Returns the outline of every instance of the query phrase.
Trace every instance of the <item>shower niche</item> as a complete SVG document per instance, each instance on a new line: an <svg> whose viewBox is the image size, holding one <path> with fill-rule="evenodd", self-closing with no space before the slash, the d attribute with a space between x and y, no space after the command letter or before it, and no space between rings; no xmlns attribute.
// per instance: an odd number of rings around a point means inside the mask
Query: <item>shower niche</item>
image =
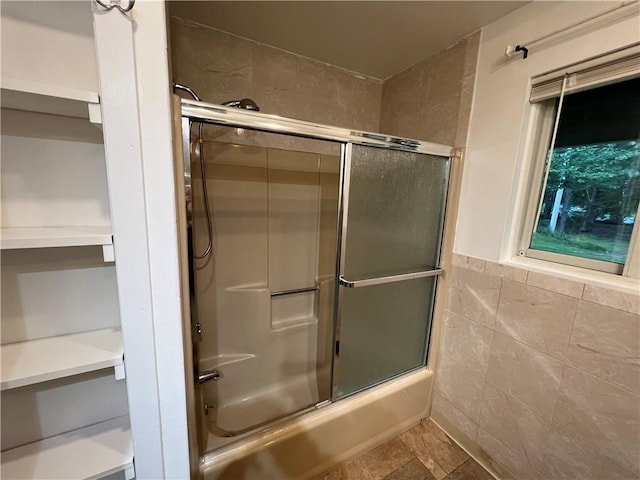
<svg viewBox="0 0 640 480"><path fill-rule="evenodd" d="M183 174L188 252L182 252L190 272L190 322L196 414L202 421L200 452L221 452L235 440L266 431L298 414L311 412L408 373L425 370L437 282L440 274L440 251L451 158L451 147L346 130L190 100L181 100Z"/></svg>

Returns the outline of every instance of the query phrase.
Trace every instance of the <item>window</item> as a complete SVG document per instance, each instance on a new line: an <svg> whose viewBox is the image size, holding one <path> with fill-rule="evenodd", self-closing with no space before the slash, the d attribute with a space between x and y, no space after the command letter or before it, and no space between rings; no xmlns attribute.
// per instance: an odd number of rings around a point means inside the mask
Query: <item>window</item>
<svg viewBox="0 0 640 480"><path fill-rule="evenodd" d="M520 253L530 257L619 274L638 277L640 257L637 253L640 193L640 53L637 49L631 52L617 52L599 63L589 62L561 72L553 72L533 81L531 101L537 104L539 116L537 163L532 179L528 221L524 231Z"/></svg>

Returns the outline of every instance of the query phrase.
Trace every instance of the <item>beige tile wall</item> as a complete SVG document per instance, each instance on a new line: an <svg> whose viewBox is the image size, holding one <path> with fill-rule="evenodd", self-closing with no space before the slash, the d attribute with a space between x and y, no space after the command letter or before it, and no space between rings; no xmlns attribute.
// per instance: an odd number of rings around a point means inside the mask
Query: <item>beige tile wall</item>
<svg viewBox="0 0 640 480"><path fill-rule="evenodd" d="M384 81L368 77L176 17L171 17L171 48L173 80L191 86L204 100L216 103L247 97L254 99L260 105L261 112L364 131L378 132L463 147L467 135L480 34L475 34ZM249 144L263 144L252 140Z"/></svg>
<svg viewBox="0 0 640 480"><path fill-rule="evenodd" d="M378 132L382 94L382 81L353 73L346 70L207 27L176 17L171 17L171 49L173 77L176 82L186 84L195 90L202 99L214 103L249 97L259 104L261 112L364 131Z"/></svg>
<svg viewBox="0 0 640 480"><path fill-rule="evenodd" d="M446 317L444 322L432 415L434 419L443 418L467 438L458 438L464 444L477 446L519 479L637 479L640 475L640 295L633 295L468 257L454 255Z"/></svg>
<svg viewBox="0 0 640 480"><path fill-rule="evenodd" d="M466 139L471 106L480 35L479 32L437 53L406 70L384 81L382 96L382 110L380 124L380 130L385 133L455 146L464 146Z"/></svg>

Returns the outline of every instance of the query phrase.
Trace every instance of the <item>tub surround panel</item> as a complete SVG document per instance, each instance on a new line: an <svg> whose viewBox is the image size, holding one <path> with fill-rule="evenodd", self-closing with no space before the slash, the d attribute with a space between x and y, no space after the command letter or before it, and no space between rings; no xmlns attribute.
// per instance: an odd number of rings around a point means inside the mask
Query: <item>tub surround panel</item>
<svg viewBox="0 0 640 480"><path fill-rule="evenodd" d="M558 426L553 424L546 448L543 467L540 479L574 480L578 478L587 479L628 480L638 478L637 472L624 467L611 457L605 454L580 437Z"/></svg>
<svg viewBox="0 0 640 480"><path fill-rule="evenodd" d="M174 79L193 88L203 100L214 103L249 97L257 102L262 112L326 124L366 131L378 131L382 93L382 82L336 67L176 17L171 17L171 49Z"/></svg>
<svg viewBox="0 0 640 480"><path fill-rule="evenodd" d="M485 452L510 471L518 480L531 480L538 479L539 475L529 463L527 458L513 451L510 446L504 444L498 440L480 426L477 436L477 443Z"/></svg>
<svg viewBox="0 0 640 480"><path fill-rule="evenodd" d="M550 291L506 280L503 281L497 316L496 331L558 359L564 359L568 347L571 328L577 305L576 299Z"/></svg>
<svg viewBox="0 0 640 480"><path fill-rule="evenodd" d="M448 298L448 309L453 312L490 328L494 327L499 299L501 283L500 278L463 268L453 267L450 272Z"/></svg>
<svg viewBox="0 0 640 480"><path fill-rule="evenodd" d="M321 282L319 269L322 250L323 273L332 256L318 245L328 237L321 229L335 230L335 216L326 210L337 207L337 185L329 188L330 181L338 182L337 175L329 175L330 166L338 162L338 157L208 141L205 146L206 176L215 234L214 256L195 262L198 293L198 317L204 333L200 346L200 370L219 369L223 379L203 385L203 399L211 408L206 418L212 428L239 431L325 400L329 395L330 335L320 336L330 330L331 319L318 311L318 304L332 308L333 293L325 286L317 291L285 296L270 296L273 292L310 287ZM205 250L208 236L199 168L193 170L194 230L198 253ZM207 448L220 446L229 439L210 436ZM335 234L328 242L335 251Z"/></svg>
<svg viewBox="0 0 640 480"><path fill-rule="evenodd" d="M383 85L380 130L385 133L451 145L464 146L467 134L480 34L477 33L466 38L386 80Z"/></svg>
<svg viewBox="0 0 640 480"><path fill-rule="evenodd" d="M451 265L453 266L457 266L465 268L468 267L469 257L467 256L457 254L453 253L451 259Z"/></svg>
<svg viewBox="0 0 640 480"><path fill-rule="evenodd" d="M438 370L436 378L436 387L439 394L476 423L480 410L482 394L484 387L484 376L475 373L458 364L453 360L443 355L438 365Z"/></svg>
<svg viewBox="0 0 640 480"><path fill-rule="evenodd" d="M460 93L460 101L459 106L455 140L453 144L458 147L466 146L474 89L479 48L480 44L481 32L477 32L466 39L467 42L465 50Z"/></svg>
<svg viewBox="0 0 640 480"><path fill-rule="evenodd" d="M529 272L526 282L528 285L564 295L577 298L581 298L584 290L584 285L583 283L555 277L537 272Z"/></svg>
<svg viewBox="0 0 640 480"><path fill-rule="evenodd" d="M488 366L491 343L493 335L493 331L485 326L478 324L448 310L445 315L442 337L441 350L442 354L456 363L481 376L485 375Z"/></svg>
<svg viewBox="0 0 640 480"><path fill-rule="evenodd" d="M497 462L516 478L601 480L638 478L640 473L640 316L636 312L640 297L524 269L454 254L448 302L441 339L442 345L436 379L432 417L452 426L461 443ZM487 336L476 333L480 326L494 331L490 341L488 370L482 374L480 352L486 352ZM478 326L473 331L468 324Z"/></svg>
<svg viewBox="0 0 640 480"><path fill-rule="evenodd" d="M471 270L472 270L480 272L484 271L484 267L485 265L484 261L483 261L479 259L469 257L467 261L467 267Z"/></svg>
<svg viewBox="0 0 640 480"><path fill-rule="evenodd" d="M486 273L508 280L520 283L526 283L529 271L518 268L493 262L485 261L478 259L474 260L482 266L481 271L482 270ZM464 259L469 257L462 256L454 253L454 256L463 267L465 263Z"/></svg>
<svg viewBox="0 0 640 480"><path fill-rule="evenodd" d="M640 395L640 354L638 346L640 342L640 320L639 316L581 300L578 304L577 312L567 355L569 363L582 371L589 372L636 395Z"/></svg>
<svg viewBox="0 0 640 480"><path fill-rule="evenodd" d="M377 132L382 86L382 82L362 76L357 76L344 70L265 45L255 44L254 49L252 94L257 98L262 111L286 117L298 118L325 124Z"/></svg>
<svg viewBox="0 0 640 480"><path fill-rule="evenodd" d="M632 295L614 290L590 285L586 285L584 290L583 299L591 302L638 315L640 314L640 293L637 295Z"/></svg>
<svg viewBox="0 0 640 480"><path fill-rule="evenodd" d="M549 433L550 421L536 412L525 404L490 384L487 383L484 394L481 413L479 419L480 426L501 443L510 447L522 459L526 459L529 467L537 473L541 470L543 458L543 449Z"/></svg>
<svg viewBox="0 0 640 480"><path fill-rule="evenodd" d="M441 395L438 390L435 390L433 395L432 404L432 410L444 416L453 424L465 435L470 439L475 439L478 427L478 423L473 420L452 404Z"/></svg>
<svg viewBox="0 0 640 480"><path fill-rule="evenodd" d="M267 150L268 180L268 193L267 197L268 211L268 287L271 292L300 288L312 287L316 281L317 272L318 228L320 181L319 160L318 155L308 153ZM284 297L285 300L295 300L299 297L306 298L310 304L309 309L313 310L313 291L306 295Z"/></svg>
<svg viewBox="0 0 640 480"><path fill-rule="evenodd" d="M492 384L526 403L539 413L551 418L559 386L562 369L562 363L556 359L532 349L505 336L496 333L492 347L491 356L487 377L487 382Z"/></svg>
<svg viewBox="0 0 640 480"><path fill-rule="evenodd" d="M575 432L602 451L622 464L637 471L636 477L640 477L640 451L637 446L640 439L640 403L638 398L597 378L569 367L565 367L562 385L554 415L554 420L569 431Z"/></svg>

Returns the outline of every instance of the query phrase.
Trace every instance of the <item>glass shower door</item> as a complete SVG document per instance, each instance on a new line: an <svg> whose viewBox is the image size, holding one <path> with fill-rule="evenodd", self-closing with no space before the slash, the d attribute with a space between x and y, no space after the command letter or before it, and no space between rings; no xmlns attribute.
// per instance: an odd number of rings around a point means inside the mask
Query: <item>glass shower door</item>
<svg viewBox="0 0 640 480"><path fill-rule="evenodd" d="M432 314L439 260L445 203L448 183L449 159L444 157L348 144L346 151L343 192L341 254L339 269L338 315L334 369L334 398L341 398L424 365Z"/></svg>

